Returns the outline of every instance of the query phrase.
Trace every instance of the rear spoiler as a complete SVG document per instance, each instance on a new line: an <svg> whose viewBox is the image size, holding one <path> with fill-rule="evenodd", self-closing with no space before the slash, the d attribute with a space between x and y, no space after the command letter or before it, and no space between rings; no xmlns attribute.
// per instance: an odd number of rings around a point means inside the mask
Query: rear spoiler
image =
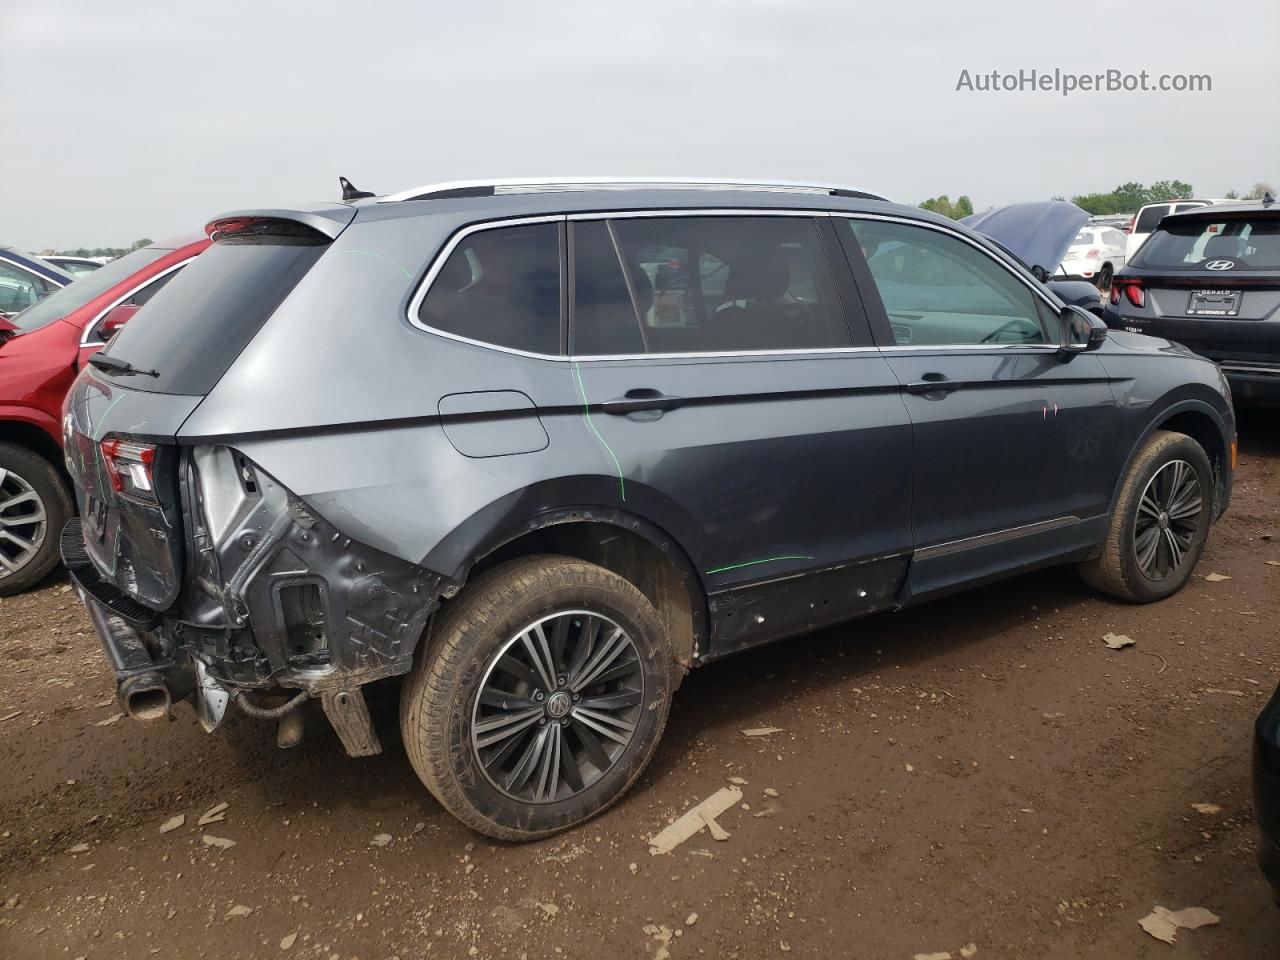
<svg viewBox="0 0 1280 960"><path fill-rule="evenodd" d="M205 233L215 242L219 237L251 223L265 223L272 222L296 225L317 232L332 241L349 225L356 215L354 208L339 204L331 204L309 209L274 209L268 208L233 211L216 217L205 226Z"/></svg>

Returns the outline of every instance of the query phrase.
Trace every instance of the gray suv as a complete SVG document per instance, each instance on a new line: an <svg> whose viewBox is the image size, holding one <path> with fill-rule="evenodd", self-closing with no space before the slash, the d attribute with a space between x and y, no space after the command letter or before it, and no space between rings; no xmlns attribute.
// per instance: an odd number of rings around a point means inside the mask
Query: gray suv
<svg viewBox="0 0 1280 960"><path fill-rule="evenodd" d="M382 749L361 687L400 677L402 742L419 777L446 808L476 830L507 840L541 837L580 823L619 799L653 756L678 682L690 668L776 640L1049 564L1078 564L1091 585L1132 601L1160 600L1184 584L1230 494L1236 431L1228 391L1216 366L1167 341L1117 332L1059 300L1004 249L955 222L852 190L779 184L598 182L452 184L310 208L234 212L208 224L213 246L149 303L78 378L65 406L65 449L81 512L63 534L63 553L118 679L122 707L139 720L168 717L172 701L189 697L209 730L232 708L278 723L281 742L295 743L314 698L353 757Z"/></svg>

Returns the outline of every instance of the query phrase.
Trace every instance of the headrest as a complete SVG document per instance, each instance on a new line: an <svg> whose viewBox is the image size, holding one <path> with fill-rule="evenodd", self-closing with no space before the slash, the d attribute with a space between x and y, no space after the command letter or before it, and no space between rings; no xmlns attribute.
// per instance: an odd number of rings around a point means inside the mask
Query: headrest
<svg viewBox="0 0 1280 960"><path fill-rule="evenodd" d="M1236 258L1239 253L1239 238L1235 236L1224 236L1218 235L1210 238L1206 243L1204 249L1204 259L1227 258Z"/></svg>
<svg viewBox="0 0 1280 960"><path fill-rule="evenodd" d="M762 302L771 302L782 296L790 285L790 264L781 250L774 248L771 255L767 254L741 258L734 262L726 286L725 300L729 301L744 300Z"/></svg>
<svg viewBox="0 0 1280 960"><path fill-rule="evenodd" d="M638 314L643 319L653 305L655 296L653 284L647 272L637 264L629 264L628 269Z"/></svg>

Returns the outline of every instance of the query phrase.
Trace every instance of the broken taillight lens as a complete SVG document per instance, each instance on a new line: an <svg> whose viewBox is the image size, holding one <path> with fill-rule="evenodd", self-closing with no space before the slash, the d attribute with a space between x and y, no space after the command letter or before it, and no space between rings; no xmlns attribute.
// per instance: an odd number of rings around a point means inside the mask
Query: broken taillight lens
<svg viewBox="0 0 1280 960"><path fill-rule="evenodd" d="M100 444L103 459L114 491L144 500L157 501L154 473L154 463L157 449L155 445L115 438L106 438Z"/></svg>

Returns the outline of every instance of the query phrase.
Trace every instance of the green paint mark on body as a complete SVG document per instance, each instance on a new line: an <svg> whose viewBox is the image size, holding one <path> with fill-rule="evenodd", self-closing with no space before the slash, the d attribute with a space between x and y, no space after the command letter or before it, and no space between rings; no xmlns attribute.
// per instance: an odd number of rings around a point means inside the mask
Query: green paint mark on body
<svg viewBox="0 0 1280 960"><path fill-rule="evenodd" d="M366 256L381 260L392 265L402 272L408 278L412 281L413 277L409 270L392 260L376 252L355 249L337 251L338 254L353 254Z"/></svg>
<svg viewBox="0 0 1280 960"><path fill-rule="evenodd" d="M583 403L583 418L588 427L610 456L617 472L620 486L620 497L622 501L626 501L624 476L620 463L614 452L607 442L593 423L589 409L589 404L580 371L580 366L577 362L573 364L573 372Z"/></svg>
<svg viewBox="0 0 1280 960"><path fill-rule="evenodd" d="M816 558L809 556L795 555L793 556L781 556L743 562L715 568L706 571L706 575L711 575L751 566L768 563L793 560L812 560Z"/></svg>

